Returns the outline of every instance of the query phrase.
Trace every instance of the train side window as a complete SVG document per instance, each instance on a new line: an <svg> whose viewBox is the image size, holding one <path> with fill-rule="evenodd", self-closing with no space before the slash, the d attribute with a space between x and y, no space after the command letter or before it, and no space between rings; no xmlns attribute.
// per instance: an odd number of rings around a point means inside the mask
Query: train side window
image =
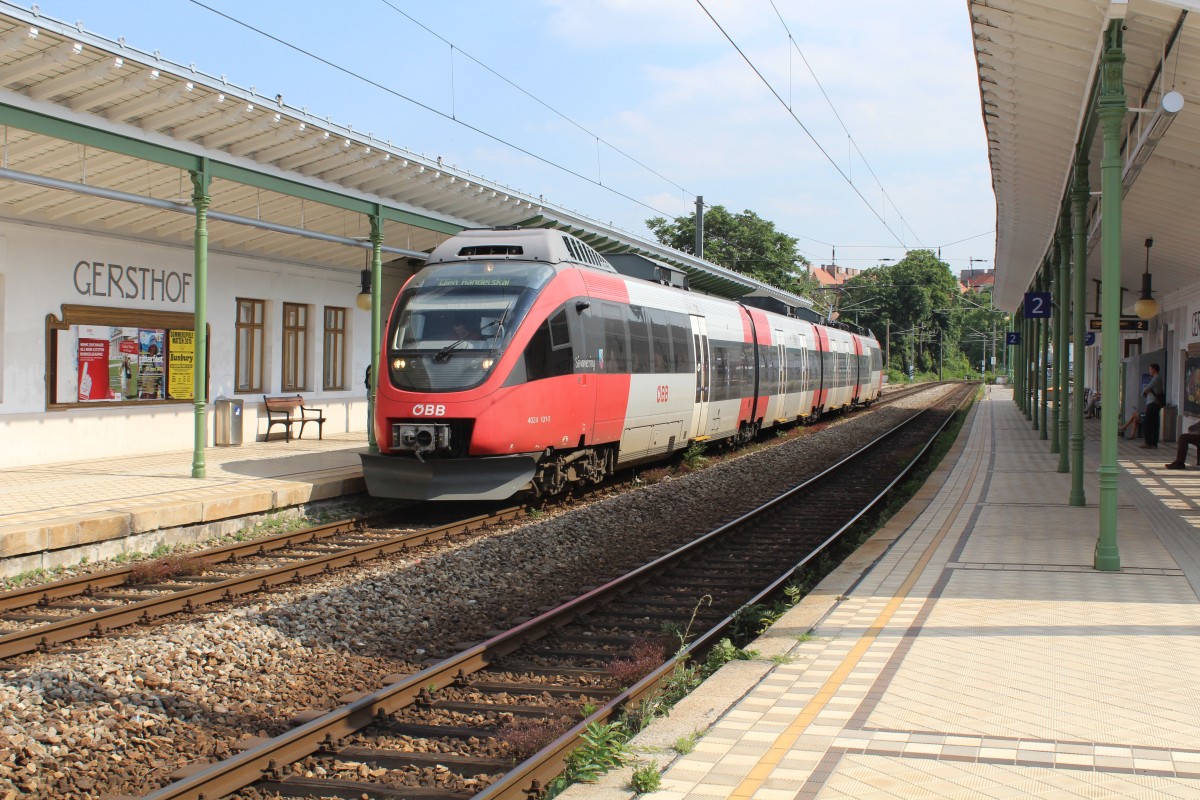
<svg viewBox="0 0 1200 800"><path fill-rule="evenodd" d="M629 312L628 323L630 339L632 370L633 374L647 374L653 372L653 362L651 358L650 341L650 328L644 307L631 305L627 308Z"/></svg>
<svg viewBox="0 0 1200 800"><path fill-rule="evenodd" d="M661 374L675 372L671 352L672 336L669 321L669 312L659 309L652 309L647 312L651 323L650 330L652 358L655 373Z"/></svg>
<svg viewBox="0 0 1200 800"><path fill-rule="evenodd" d="M566 310L560 310L540 325L531 338L523 354L527 380L531 381L573 373L573 351L570 338Z"/></svg>
<svg viewBox="0 0 1200 800"><path fill-rule="evenodd" d="M697 357L693 352L693 345L690 320L687 315L672 312L670 316L670 333L672 344L673 372L678 373L695 373Z"/></svg>
<svg viewBox="0 0 1200 800"><path fill-rule="evenodd" d="M718 401L727 399L728 393L729 372L727 350L725 346L716 344L710 340L710 345L712 369L712 378L710 396L711 401Z"/></svg>
<svg viewBox="0 0 1200 800"><path fill-rule="evenodd" d="M603 358L605 366L604 371L611 374L629 373L630 364L628 352L629 348L626 330L625 316L621 307L613 303L603 302L601 307L604 331L604 347Z"/></svg>

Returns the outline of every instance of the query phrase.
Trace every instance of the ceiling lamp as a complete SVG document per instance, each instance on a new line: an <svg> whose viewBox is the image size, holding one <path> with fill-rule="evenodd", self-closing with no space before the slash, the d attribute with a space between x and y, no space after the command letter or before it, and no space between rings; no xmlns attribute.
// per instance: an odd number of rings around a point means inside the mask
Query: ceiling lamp
<svg viewBox="0 0 1200 800"><path fill-rule="evenodd" d="M1159 303L1152 297L1151 282L1151 276L1149 272L1149 253L1154 241L1149 237L1145 240L1146 256L1145 272L1142 279L1142 295L1136 302L1134 308L1135 313L1140 319L1149 320L1156 316L1159 312Z"/></svg>
<svg viewBox="0 0 1200 800"><path fill-rule="evenodd" d="M361 291L356 297L356 304L359 309L369 312L372 308L372 270L366 269L361 271Z"/></svg>

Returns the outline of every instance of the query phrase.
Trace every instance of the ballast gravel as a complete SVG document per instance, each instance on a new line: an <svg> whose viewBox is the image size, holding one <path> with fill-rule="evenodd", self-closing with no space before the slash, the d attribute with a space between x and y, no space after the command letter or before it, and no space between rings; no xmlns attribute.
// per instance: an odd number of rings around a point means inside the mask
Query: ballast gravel
<svg viewBox="0 0 1200 800"><path fill-rule="evenodd" d="M580 587L601 583L727 520L752 497L771 495L803 479L951 390L942 386L810 431L782 443L685 474L659 469L647 473L643 487L465 541L440 545L254 598L246 605L217 608L43 654L13 660L0 678L0 800L22 797L71 800L118 794L141 795L168 782L168 775L182 766L225 756L240 738L282 733L289 718L301 710L332 707L347 692L377 689L385 674L414 671L425 661L451 655L461 647L577 592Z"/></svg>

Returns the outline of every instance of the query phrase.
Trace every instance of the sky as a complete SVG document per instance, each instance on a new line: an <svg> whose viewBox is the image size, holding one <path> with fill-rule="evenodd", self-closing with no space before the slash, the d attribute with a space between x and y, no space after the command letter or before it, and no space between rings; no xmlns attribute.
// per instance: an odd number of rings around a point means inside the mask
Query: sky
<svg viewBox="0 0 1200 800"><path fill-rule="evenodd" d="M585 216L649 238L646 219L692 214L696 195L736 213L751 210L798 240L799 251L814 263L864 269L918 248L938 249L954 271L993 266L995 213L966 0L820 2L803 0L346 0L334 3L305 0L155 0L150 14L145 0L40 0L38 12L197 70L314 114Z"/></svg>

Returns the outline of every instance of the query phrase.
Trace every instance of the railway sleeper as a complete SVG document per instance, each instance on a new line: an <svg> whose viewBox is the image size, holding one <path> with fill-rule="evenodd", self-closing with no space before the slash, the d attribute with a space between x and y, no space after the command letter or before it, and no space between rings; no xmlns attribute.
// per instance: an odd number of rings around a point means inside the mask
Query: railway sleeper
<svg viewBox="0 0 1200 800"><path fill-rule="evenodd" d="M472 739L486 740L494 738L496 732L487 729L463 726L450 726L405 722L397 720L389 720L382 722L375 722L377 727L393 735L427 739L454 739L464 741Z"/></svg>
<svg viewBox="0 0 1200 800"><path fill-rule="evenodd" d="M511 714L515 717L542 718L552 711L551 707L534 705L514 704L503 701L492 703L473 702L450 700L438 700L433 703L433 709L464 715L497 713Z"/></svg>
<svg viewBox="0 0 1200 800"><path fill-rule="evenodd" d="M355 761L382 768L397 769L409 766L418 767L428 767L445 766L460 774L469 771L473 774L496 774L505 772L512 767L512 759L478 757L451 753L425 752L412 752L361 747L343 747L323 753L346 761Z"/></svg>
<svg viewBox="0 0 1200 800"><path fill-rule="evenodd" d="M486 672L475 673L471 678L477 677L482 679L491 673L514 674L520 675L524 674L557 678L574 678L583 679L600 677L608 678L608 670L597 668L571 667L549 667L545 665L522 661L505 659L502 664L493 664L492 669ZM476 685L469 679L465 685Z"/></svg>
<svg viewBox="0 0 1200 800"><path fill-rule="evenodd" d="M606 663L616 656L624 655L623 651L583 650L559 649L547 648L535 651L531 654L539 657L561 659L573 662L588 660L601 661Z"/></svg>
<svg viewBox="0 0 1200 800"><path fill-rule="evenodd" d="M255 785L266 794L275 793L289 797L342 798L349 800L360 800L364 797L379 798L395 798L399 800L431 800L435 798L447 800L469 800L476 792L459 792L430 787L408 786L394 786L371 782L363 782L340 779L323 779L289 776L279 780L265 781Z"/></svg>
<svg viewBox="0 0 1200 800"><path fill-rule="evenodd" d="M621 690L614 688L604 688L593 686L565 686L542 684L529 684L490 682L474 682L467 684L464 688L477 691L492 693L504 693L512 695L535 695L544 694L554 697L561 697L571 699L584 695L591 697L609 698L618 695ZM596 673L604 672L597 669Z"/></svg>
<svg viewBox="0 0 1200 800"><path fill-rule="evenodd" d="M591 635L583 633L565 633L561 632L547 637L547 644L554 645L565 645L569 644L610 646L621 648L627 648L632 642L636 636L636 631L629 634L620 633L611 635Z"/></svg>

